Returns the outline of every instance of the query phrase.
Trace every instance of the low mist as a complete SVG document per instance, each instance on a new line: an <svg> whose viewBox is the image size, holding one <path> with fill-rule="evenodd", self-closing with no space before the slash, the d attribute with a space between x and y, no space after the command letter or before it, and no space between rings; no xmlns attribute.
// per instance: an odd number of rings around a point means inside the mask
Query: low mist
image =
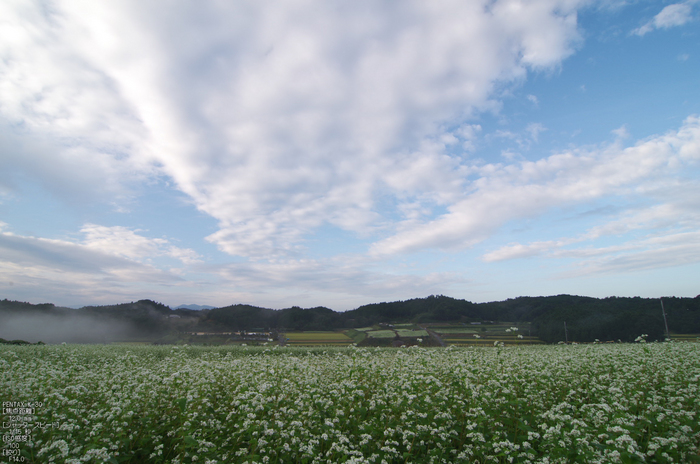
<svg viewBox="0 0 700 464"><path fill-rule="evenodd" d="M5 314L0 317L0 337L9 340L22 340L33 343L41 341L48 344L69 343L106 343L124 340L137 336L139 332L129 323L124 321L86 315L27 314Z"/></svg>

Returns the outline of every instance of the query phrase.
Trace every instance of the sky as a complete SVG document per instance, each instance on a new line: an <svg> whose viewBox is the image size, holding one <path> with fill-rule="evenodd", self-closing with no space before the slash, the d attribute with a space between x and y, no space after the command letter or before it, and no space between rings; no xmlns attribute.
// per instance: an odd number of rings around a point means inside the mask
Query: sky
<svg viewBox="0 0 700 464"><path fill-rule="evenodd" d="M173 306L192 303L220 306L242 303L272 308L325 306L340 311L371 303L440 295L480 302L527 296L570 294L590 296L693 297L700 294L700 1L606 0L259 1L7 0L0 2L0 298L72 306L121 303L147 298Z"/></svg>

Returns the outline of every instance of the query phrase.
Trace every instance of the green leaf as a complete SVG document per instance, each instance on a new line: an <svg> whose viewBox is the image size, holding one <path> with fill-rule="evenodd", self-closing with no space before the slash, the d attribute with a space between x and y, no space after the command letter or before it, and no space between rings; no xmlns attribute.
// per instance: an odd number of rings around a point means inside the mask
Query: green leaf
<svg viewBox="0 0 700 464"><path fill-rule="evenodd" d="M518 424L520 429L526 431L530 432L534 432L534 429L528 425L524 423L524 421L520 419L517 419Z"/></svg>
<svg viewBox="0 0 700 464"><path fill-rule="evenodd" d="M186 445L191 446L197 446L198 444L197 440L196 440L191 436L189 435L184 437L184 441Z"/></svg>
<svg viewBox="0 0 700 464"><path fill-rule="evenodd" d="M186 409L187 398L182 398L177 400L176 399L176 403L182 413L184 413Z"/></svg>

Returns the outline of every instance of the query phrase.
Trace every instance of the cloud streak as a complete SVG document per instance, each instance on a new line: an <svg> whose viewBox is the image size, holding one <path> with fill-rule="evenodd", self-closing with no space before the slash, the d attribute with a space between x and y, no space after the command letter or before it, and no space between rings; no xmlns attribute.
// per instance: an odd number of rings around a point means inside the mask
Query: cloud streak
<svg viewBox="0 0 700 464"><path fill-rule="evenodd" d="M687 119L683 127L676 131L638 143L626 149L616 145L593 151L579 151L557 154L534 162L526 161L516 165L486 165L481 168L479 178L472 183L472 190L461 200L450 206L447 213L434 220L417 225L409 224L394 235L374 244L372 250L375 255L405 253L427 248L459 249L471 246L485 239L508 221L540 216L553 209L580 204L610 195L628 196L663 189L666 184L676 182L676 175L683 169L689 167L695 168L700 160L700 119L693 117Z"/></svg>

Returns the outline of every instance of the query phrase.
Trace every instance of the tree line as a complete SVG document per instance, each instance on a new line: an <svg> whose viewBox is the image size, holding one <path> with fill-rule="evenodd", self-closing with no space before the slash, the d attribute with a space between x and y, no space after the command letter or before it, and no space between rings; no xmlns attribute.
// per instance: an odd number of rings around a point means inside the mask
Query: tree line
<svg viewBox="0 0 700 464"><path fill-rule="evenodd" d="M161 336L170 332L187 330L213 332L265 329L280 330L330 330L366 327L381 323L464 323L494 321L529 322L532 335L550 344L565 340L583 342L611 340L629 342L642 334L648 334L648 340L663 340L666 335L666 323L671 333L700 333L700 295L694 298L665 297L661 299L619 297L599 298L569 295L522 297L495 302L476 303L441 295L432 295L424 298L369 304L344 312L337 312L325 307L303 308L296 306L277 310L241 304L205 310L177 309L173 310L164 304L149 300L106 306L87 306L79 309L61 308L49 303L37 305L21 302L5 300L0 301L0 318L20 314L35 313L59 316L87 315L94 318L126 321L142 335ZM666 318L662 310L662 300Z"/></svg>

